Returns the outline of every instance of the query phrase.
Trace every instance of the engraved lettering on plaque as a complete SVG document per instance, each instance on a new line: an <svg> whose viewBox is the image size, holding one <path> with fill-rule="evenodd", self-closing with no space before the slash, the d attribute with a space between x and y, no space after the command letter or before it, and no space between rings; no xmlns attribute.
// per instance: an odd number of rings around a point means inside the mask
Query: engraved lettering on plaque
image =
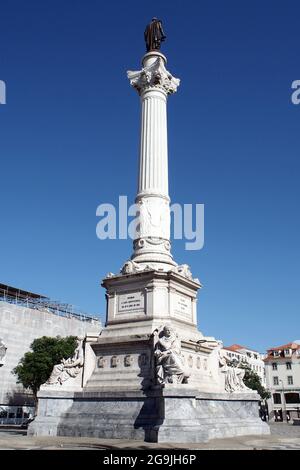
<svg viewBox="0 0 300 470"><path fill-rule="evenodd" d="M188 297L183 295L177 294L175 295L174 310L174 311L177 315L182 316L187 318L191 318L192 314L192 308L191 299Z"/></svg>
<svg viewBox="0 0 300 470"><path fill-rule="evenodd" d="M144 310L144 298L143 293L139 292L137 293L132 293L120 294L118 300L118 313L125 313L135 311L139 311Z"/></svg>

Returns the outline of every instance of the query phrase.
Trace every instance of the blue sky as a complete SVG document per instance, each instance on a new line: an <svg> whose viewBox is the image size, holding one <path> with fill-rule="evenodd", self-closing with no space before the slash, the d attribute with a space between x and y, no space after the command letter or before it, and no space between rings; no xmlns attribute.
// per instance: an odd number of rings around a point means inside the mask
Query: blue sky
<svg viewBox="0 0 300 470"><path fill-rule="evenodd" d="M135 198L138 162L139 99L126 78L126 69L139 69L144 49L143 30L153 16L162 18L167 38L161 50L168 56L168 69L181 80L181 86L168 104L170 195L173 203L205 203L205 245L201 251L185 251L183 240L173 242L173 255L179 263L188 263L203 285L198 302L198 323L202 332L223 340L226 346L235 342L261 350L299 338L300 281L299 162L300 108L291 103L291 82L300 78L299 39L300 2L294 1L162 1L158 2L122 1L101 2L94 0L35 1L2 0L1 7L0 54L0 78L7 84L7 105L0 105L1 243L0 281L71 303L90 313L100 312L104 320L105 298L100 282L109 270L116 273L131 254L131 240L99 240L96 236L96 207L103 202L117 203L119 195L127 195L130 202Z"/></svg>

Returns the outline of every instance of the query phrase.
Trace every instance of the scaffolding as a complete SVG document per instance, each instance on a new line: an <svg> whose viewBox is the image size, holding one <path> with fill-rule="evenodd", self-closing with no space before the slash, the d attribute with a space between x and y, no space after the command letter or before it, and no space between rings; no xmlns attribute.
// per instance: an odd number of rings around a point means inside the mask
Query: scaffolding
<svg viewBox="0 0 300 470"><path fill-rule="evenodd" d="M4 284L0 284L0 301L20 306L54 314L59 316L63 316L69 318L75 318L81 321L90 322L98 321L101 319L96 316L92 316L83 312L72 304L64 303L54 300L42 295L37 294L10 286Z"/></svg>

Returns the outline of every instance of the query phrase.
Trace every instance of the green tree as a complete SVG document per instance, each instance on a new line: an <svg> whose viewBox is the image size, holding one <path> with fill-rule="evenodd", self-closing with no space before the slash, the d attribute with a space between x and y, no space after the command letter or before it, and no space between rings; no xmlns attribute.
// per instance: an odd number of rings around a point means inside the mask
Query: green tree
<svg viewBox="0 0 300 470"><path fill-rule="evenodd" d="M17 366L11 372L17 376L17 383L21 383L25 389L30 389L33 394L35 402L37 403L37 393L41 385L47 381L50 376L53 369L54 365L60 363L62 359L66 359L72 356L76 347L76 336L69 336L64 338L58 337L49 337L43 336L43 337L35 339L30 346L33 351L26 352Z"/></svg>
<svg viewBox="0 0 300 470"><path fill-rule="evenodd" d="M245 369L245 374L243 380L246 386L251 389L256 390L262 399L263 400L265 400L271 397L271 395L269 391L262 385L261 380L257 373L252 370L249 366L249 365L244 364L240 364L239 367L243 369Z"/></svg>

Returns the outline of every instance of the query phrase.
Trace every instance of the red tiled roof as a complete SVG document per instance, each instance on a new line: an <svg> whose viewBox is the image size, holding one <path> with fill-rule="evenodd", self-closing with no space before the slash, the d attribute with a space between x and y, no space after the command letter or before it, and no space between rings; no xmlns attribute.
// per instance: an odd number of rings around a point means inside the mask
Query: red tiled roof
<svg viewBox="0 0 300 470"><path fill-rule="evenodd" d="M238 353L240 352L233 349L230 347L223 347L223 349L233 352L234 350L234 352L238 352ZM240 354L242 354L241 352Z"/></svg>
<svg viewBox="0 0 300 470"><path fill-rule="evenodd" d="M292 352L300 349L300 344L294 343L292 342L278 347L274 347L267 350L268 355L267 356L264 360L265 361L267 361L271 359L273 360L276 359L280 359L284 357L284 356L280 354L279 356L273 356L272 353L274 351L283 351L286 349L292 349Z"/></svg>
<svg viewBox="0 0 300 470"><path fill-rule="evenodd" d="M245 350L254 351L252 352L257 352L257 351L247 347L237 344L232 344L234 345L229 346L223 349L227 349L233 351Z"/></svg>
<svg viewBox="0 0 300 470"><path fill-rule="evenodd" d="M296 343L290 342L290 343L277 347L270 348L266 351L269 351L267 352L277 350L291 349L295 350L300 349L300 345Z"/></svg>

